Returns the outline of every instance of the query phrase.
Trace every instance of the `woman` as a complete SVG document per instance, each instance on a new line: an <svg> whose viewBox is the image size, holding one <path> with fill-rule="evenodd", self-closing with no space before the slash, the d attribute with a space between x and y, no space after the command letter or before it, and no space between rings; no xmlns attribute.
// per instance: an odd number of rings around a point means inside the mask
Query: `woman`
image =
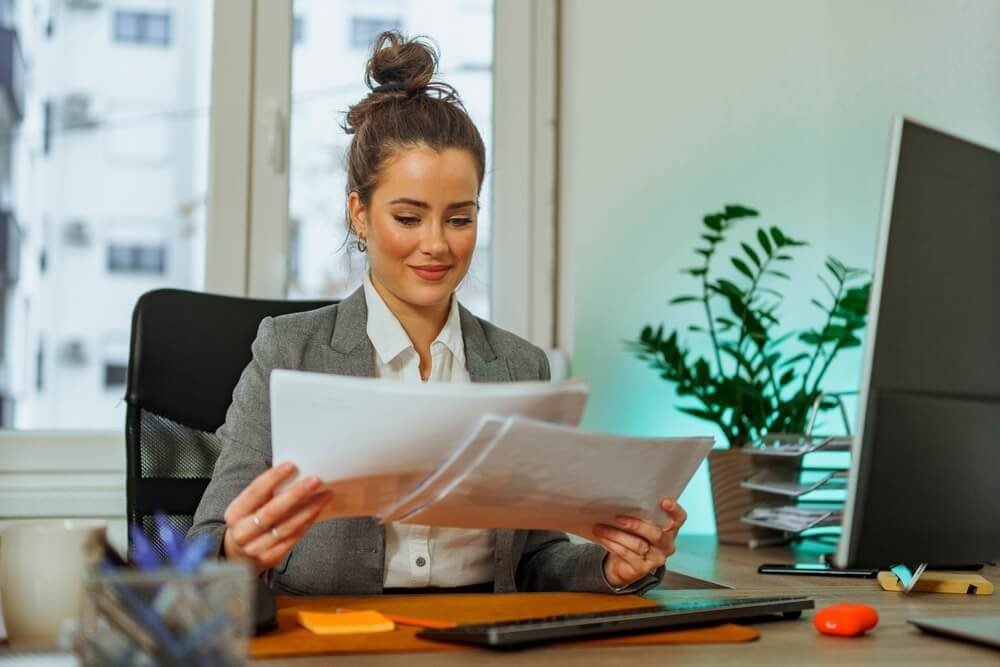
<svg viewBox="0 0 1000 667"><path fill-rule="evenodd" d="M686 513L671 498L662 501L667 520L661 525L621 516L614 526L595 525L596 544L572 545L564 534L548 531L470 530L379 524L370 517L316 522L330 496L315 477L300 479L279 495L275 491L297 471L291 462L271 467L268 379L271 369L284 368L390 378L412 382L526 381L550 379L545 353L530 343L475 317L459 305L453 294L468 271L476 243L478 198L485 172L485 150L481 137L450 86L433 80L437 54L424 43L389 32L377 38L365 78L372 92L348 111L345 130L353 136L347 157L348 223L359 250L368 254L369 271L362 287L338 305L262 321L253 348L253 358L236 386L225 424L218 430L224 445L190 533L212 535L225 558L246 561L259 573L268 575L275 590L295 594L371 594L400 590L498 591L572 590L602 592L641 592L657 584Z"/></svg>

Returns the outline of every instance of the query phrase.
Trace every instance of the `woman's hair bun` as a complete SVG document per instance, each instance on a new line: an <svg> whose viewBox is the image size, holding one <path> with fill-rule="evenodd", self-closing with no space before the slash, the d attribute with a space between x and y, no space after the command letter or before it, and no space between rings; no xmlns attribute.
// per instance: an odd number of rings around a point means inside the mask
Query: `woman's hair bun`
<svg viewBox="0 0 1000 667"><path fill-rule="evenodd" d="M413 92L427 87L431 82L437 69L438 57L436 49L430 44L420 38L408 40L398 31L387 31L380 34L374 42L372 53L367 65L365 80L371 90L382 86L402 92Z"/></svg>
<svg viewBox="0 0 1000 667"><path fill-rule="evenodd" d="M438 51L426 38L407 39L399 32L394 30L380 33L374 43L366 68L365 81L371 92L366 98L349 108L342 128L349 134L357 133L377 109L387 104L406 103L420 103L428 98L432 98L461 106L461 102L455 89L447 83L433 80L438 64Z"/></svg>

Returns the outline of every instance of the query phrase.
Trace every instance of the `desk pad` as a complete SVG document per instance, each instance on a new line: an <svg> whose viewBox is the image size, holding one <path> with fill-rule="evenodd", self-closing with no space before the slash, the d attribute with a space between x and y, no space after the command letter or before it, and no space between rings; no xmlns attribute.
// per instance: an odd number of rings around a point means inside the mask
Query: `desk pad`
<svg viewBox="0 0 1000 667"><path fill-rule="evenodd" d="M515 593L511 594L473 594L351 597L343 596L319 597L277 597L278 629L250 641L250 656L257 659L290 656L349 653L461 651L482 650L474 647L419 639L415 635L421 628L398 625L393 632L330 636L315 635L297 624L296 615L299 610L332 611L340 607L355 609L373 609L381 612L464 623L509 620L521 618L627 609L657 605L638 596L617 596L583 593ZM760 635L756 630L733 624L554 644L548 645L567 648L690 643L735 643L757 640Z"/></svg>

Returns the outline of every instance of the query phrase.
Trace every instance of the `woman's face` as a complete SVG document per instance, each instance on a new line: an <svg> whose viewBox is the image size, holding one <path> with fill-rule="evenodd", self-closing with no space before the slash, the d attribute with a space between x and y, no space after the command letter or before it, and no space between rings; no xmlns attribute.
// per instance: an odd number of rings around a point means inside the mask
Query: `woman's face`
<svg viewBox="0 0 1000 667"><path fill-rule="evenodd" d="M447 149L439 152L427 147L417 147L398 151L382 166L378 185L366 207L355 192L350 194L348 204L354 231L366 241L373 281L384 295L417 307L448 305L450 296L467 273L476 243L479 185L475 160L467 150Z"/></svg>

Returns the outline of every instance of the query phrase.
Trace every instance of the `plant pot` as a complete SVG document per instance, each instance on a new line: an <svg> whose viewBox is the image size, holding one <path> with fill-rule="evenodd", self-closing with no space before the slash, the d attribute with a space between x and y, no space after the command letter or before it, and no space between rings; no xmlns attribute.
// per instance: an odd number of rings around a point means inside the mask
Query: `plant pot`
<svg viewBox="0 0 1000 667"><path fill-rule="evenodd" d="M722 544L738 544L747 545L753 537L764 535L769 531L742 523L740 519L759 499L752 491L740 487L740 483L753 473L753 457L739 449L713 449L708 456L710 479L716 526L717 541Z"/></svg>

